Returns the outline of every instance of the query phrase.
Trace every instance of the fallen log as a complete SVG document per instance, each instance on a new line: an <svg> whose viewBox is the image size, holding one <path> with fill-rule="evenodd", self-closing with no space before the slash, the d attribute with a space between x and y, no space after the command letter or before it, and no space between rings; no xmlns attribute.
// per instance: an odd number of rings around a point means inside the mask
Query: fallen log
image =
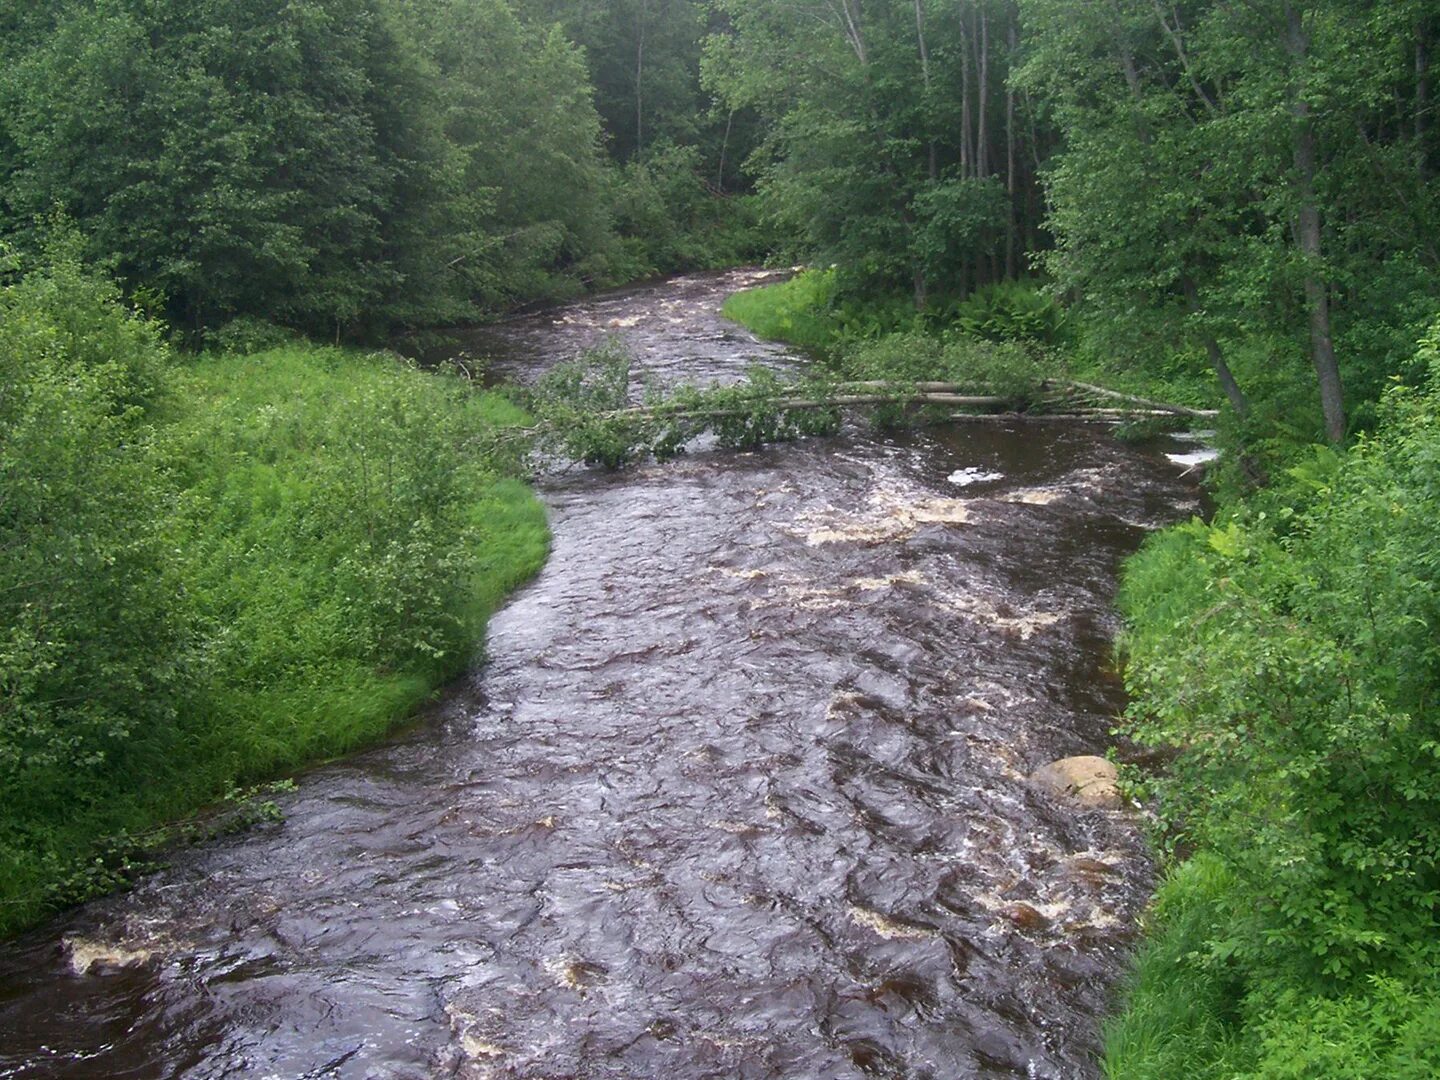
<svg viewBox="0 0 1440 1080"><path fill-rule="evenodd" d="M1060 392L1036 399L1026 411L1016 411L1014 396L961 393L964 384L935 381L896 384L875 379L837 383L834 392L815 396L767 397L760 395L739 403L713 407L698 403L686 405L673 400L542 422L527 428L511 428L495 433L495 442L541 436L573 423L634 420L640 422L717 420L769 411L775 413L862 406L895 405L929 405L988 411L983 413L954 412L949 415L956 420L993 419L1100 420L1164 416L1216 417L1217 412L1159 402L1082 382L1066 380L1046 380L1040 388ZM1082 404L1086 395L1131 403L1124 407L1093 407Z"/></svg>
<svg viewBox="0 0 1440 1080"><path fill-rule="evenodd" d="M1170 404L1112 390L1092 384L1071 380L1047 380L1045 385L1069 388L1105 398L1125 401L1166 414L1175 414L1207 418L1219 416L1218 410L1205 410L1184 406Z"/></svg>

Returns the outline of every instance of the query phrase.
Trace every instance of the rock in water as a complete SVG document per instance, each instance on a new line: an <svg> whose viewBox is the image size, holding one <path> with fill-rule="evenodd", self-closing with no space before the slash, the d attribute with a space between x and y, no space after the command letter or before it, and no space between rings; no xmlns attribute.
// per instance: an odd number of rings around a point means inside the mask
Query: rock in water
<svg viewBox="0 0 1440 1080"><path fill-rule="evenodd" d="M63 943L71 969L77 975L87 975L94 969L121 968L134 967L148 962L153 955L151 950L139 947L129 948L121 945L75 938L65 938Z"/></svg>
<svg viewBox="0 0 1440 1080"><path fill-rule="evenodd" d="M1043 767L1031 775L1030 780L1036 787L1051 794L1074 802L1085 808L1118 809L1123 803L1117 786L1118 772L1113 762L1099 756L1077 756L1058 760Z"/></svg>

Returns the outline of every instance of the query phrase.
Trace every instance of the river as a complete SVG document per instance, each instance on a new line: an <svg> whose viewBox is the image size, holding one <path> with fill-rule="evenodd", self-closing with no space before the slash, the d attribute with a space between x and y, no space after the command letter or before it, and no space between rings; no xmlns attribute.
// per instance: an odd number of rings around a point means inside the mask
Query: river
<svg viewBox="0 0 1440 1080"><path fill-rule="evenodd" d="M1122 446L1096 425L1000 419L883 436L864 428L753 453L695 452L673 463L608 474L582 468L541 481L556 540L549 566L492 621L487 660L401 736L374 750L308 772L282 801L285 821L185 851L129 893L97 901L0 950L0 1077L564 1078L848 1078L1094 1077L1097 1041L1152 881L1136 814L1061 806L1026 783L1028 772L1059 756L1103 751L1124 693L1110 668L1117 567L1149 530L1197 511L1197 490L1159 450ZM468 348L496 356L499 370L523 378L609 333L628 343L639 369L663 379L730 380L755 359L786 368L803 361L719 318L722 297L760 275L741 271L687 277L605 296L469 335Z"/></svg>

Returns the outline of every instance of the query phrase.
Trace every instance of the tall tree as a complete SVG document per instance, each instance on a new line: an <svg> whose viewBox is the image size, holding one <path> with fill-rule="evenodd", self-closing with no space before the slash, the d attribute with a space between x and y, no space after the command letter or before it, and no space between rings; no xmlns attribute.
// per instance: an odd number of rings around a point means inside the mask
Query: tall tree
<svg viewBox="0 0 1440 1080"><path fill-rule="evenodd" d="M176 322L196 329L238 312L262 312L315 329L345 327L398 300L411 278L436 262L437 213L456 181L452 160L435 121L435 94L409 41L385 8L365 0L212 0L200 5L168 0L117 0L106 5L59 4L43 41L0 74L0 121L6 158L0 184L14 216L6 223L23 241L34 220L59 205L86 231L95 256L114 259L125 280L161 291Z"/></svg>
<svg viewBox="0 0 1440 1080"><path fill-rule="evenodd" d="M694 144L706 124L706 110L698 82L701 45L707 22L706 4L695 0L520 0L521 9L533 19L559 24L586 53L595 91L595 101L611 143L611 151L620 162L630 160L658 141Z"/></svg>
<svg viewBox="0 0 1440 1080"><path fill-rule="evenodd" d="M811 257L835 262L872 288L909 287L921 308L933 293L956 295L1020 269L1015 238L1034 211L1032 162L1044 153L1016 151L1036 128L1006 85L1014 49L1007 28L1014 26L1014 5L1007 0L967 0L959 5L931 0L806 0L780 5L753 0L717 0L726 23L709 41L705 69L707 83L731 105L756 109L768 123L768 140L753 160L774 213L800 233Z"/></svg>
<svg viewBox="0 0 1440 1080"><path fill-rule="evenodd" d="M1161 347L1201 344L1237 411L1247 404L1223 357L1223 338L1290 343L1309 358L1326 436L1337 441L1345 435L1344 378L1371 384L1388 360L1376 354L1377 337L1414 338L1416 315L1395 300L1435 295L1421 268L1437 266L1429 235L1438 209L1413 102L1426 99L1422 12L1408 5L1332 0L1257 0L1239 5L1217 0L1112 0L1083 6L1061 0L1021 0L1029 56L1018 81L1051 107L1064 141L1046 177L1058 243L1049 268L1095 315L1088 323L1112 343L1125 328ZM1347 364L1343 351L1347 339L1367 349Z"/></svg>

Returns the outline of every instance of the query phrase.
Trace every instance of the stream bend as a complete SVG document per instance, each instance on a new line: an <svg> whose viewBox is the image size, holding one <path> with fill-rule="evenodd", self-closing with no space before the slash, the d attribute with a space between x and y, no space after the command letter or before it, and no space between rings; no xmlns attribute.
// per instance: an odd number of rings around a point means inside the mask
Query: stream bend
<svg viewBox="0 0 1440 1080"><path fill-rule="evenodd" d="M881 437L864 430L748 454L706 453L613 475L581 470L543 483L556 541L550 565L492 621L488 661L413 729L387 745L307 774L285 802L286 822L190 851L129 894L93 903L0 954L0 1077L676 1078L1092 1077L1098 1030L1149 889L1151 864L1132 816L1062 807L1028 787L1025 775L1054 757L1102 751L1124 693L1109 669L1117 566L1149 530L1196 511L1196 492L1160 452L1123 447L1094 426L997 421ZM719 302L754 272L691 276L595 299L473 335L469 344L523 377L605 334L618 334L658 378L732 379L756 356L783 367L801 362L718 317Z"/></svg>

